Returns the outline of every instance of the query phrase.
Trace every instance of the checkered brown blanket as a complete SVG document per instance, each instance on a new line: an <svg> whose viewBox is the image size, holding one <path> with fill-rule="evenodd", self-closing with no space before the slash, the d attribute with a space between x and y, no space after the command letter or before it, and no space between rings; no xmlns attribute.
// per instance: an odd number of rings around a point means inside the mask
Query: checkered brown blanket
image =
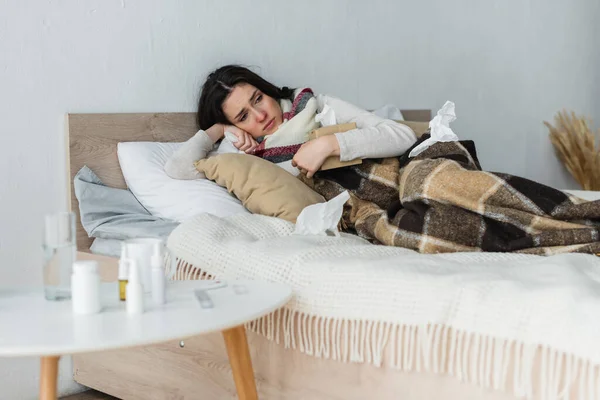
<svg viewBox="0 0 600 400"><path fill-rule="evenodd" d="M343 230L355 233L376 243L413 249L425 253L476 251L499 252L518 252L545 255L567 252L600 253L600 201L589 202L528 179L500 173L482 171L473 141L437 142L415 158L408 158L409 150L402 157L363 161L360 165L318 172L313 179L300 178L328 200L345 190L349 191L351 196L344 209L341 224ZM425 134L415 146L429 136Z"/></svg>

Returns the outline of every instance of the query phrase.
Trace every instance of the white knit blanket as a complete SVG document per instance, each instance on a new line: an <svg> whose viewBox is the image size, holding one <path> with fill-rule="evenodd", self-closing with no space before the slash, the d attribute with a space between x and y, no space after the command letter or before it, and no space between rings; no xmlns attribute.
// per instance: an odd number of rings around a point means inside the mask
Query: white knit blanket
<svg viewBox="0 0 600 400"><path fill-rule="evenodd" d="M353 361L369 361L380 366L387 345L400 347L400 336L396 337L398 327L422 327L418 338L407 335L414 343L431 343L438 341L448 327L465 333L467 340L490 340L487 352L498 357L502 350L497 340L516 343L534 350L541 345L559 355L573 356L587 361L589 366L600 365L600 259L594 256L571 254L546 258L526 255L475 253L424 255L405 249L372 245L355 236L345 235L338 237L292 235L294 225L279 219L255 215L242 215L223 219L205 213L179 226L169 238L168 245L181 263L176 279L184 279L197 269L220 278L253 278L286 283L292 287L295 297L283 310L255 329L279 342L279 329L285 331L281 339L286 345L314 355ZM393 366L406 367L408 362L400 356L391 360ZM501 367L490 367L494 379L502 380ZM492 358L483 354L479 365L483 368ZM425 357L434 364L437 353ZM289 330L302 329L300 335Z"/></svg>

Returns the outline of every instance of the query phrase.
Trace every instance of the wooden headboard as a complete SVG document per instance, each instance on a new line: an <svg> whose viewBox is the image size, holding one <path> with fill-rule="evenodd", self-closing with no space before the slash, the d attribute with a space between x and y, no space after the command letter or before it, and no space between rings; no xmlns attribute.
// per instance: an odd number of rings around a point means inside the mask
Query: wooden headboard
<svg viewBox="0 0 600 400"><path fill-rule="evenodd" d="M93 239L88 237L80 222L79 215L79 205L74 193L73 182L74 177L85 164L108 186L120 188L127 188L117 159L117 143L122 142L138 141L181 142L185 141L196 134L195 113L114 113L112 114L68 114L66 123L68 139L68 150L67 155L69 162L68 174L69 190L69 207L77 214L77 250L88 252ZM431 117L431 110L401 110L406 121L429 121Z"/></svg>

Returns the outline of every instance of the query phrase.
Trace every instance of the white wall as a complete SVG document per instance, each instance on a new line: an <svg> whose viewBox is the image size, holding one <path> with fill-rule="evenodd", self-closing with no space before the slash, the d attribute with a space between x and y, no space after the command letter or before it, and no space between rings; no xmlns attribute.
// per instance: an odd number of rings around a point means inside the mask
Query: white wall
<svg viewBox="0 0 600 400"><path fill-rule="evenodd" d="M121 112L194 111L197 86L208 71L224 63L237 62L261 67L258 71L279 85L307 85L371 109L389 102L406 108L439 108L447 98L456 102L458 118L453 128L461 137L476 139L483 168L518 174L563 188L576 188L557 161L542 123L564 106L600 120L600 51L595 40L600 38L600 4L597 0L463 1L307 1L303 2L263 1L166 1L155 0L39 1L0 0L0 276L0 285L40 284L40 232L43 213L66 208L65 156L62 117L66 112ZM0 361L0 386L6 399L36 398L37 365L34 360ZM76 388L70 381L66 362L61 389L63 393Z"/></svg>

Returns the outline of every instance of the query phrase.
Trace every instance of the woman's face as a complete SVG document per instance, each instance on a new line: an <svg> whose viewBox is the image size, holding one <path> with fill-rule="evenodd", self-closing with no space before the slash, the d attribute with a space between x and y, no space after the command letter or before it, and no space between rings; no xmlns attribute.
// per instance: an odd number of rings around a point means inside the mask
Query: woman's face
<svg viewBox="0 0 600 400"><path fill-rule="evenodd" d="M235 86L223 104L222 108L225 115L232 124L249 133L252 137L257 138L274 133L283 122L283 117L281 108L277 100L264 94L255 87L249 84L242 84Z"/></svg>

